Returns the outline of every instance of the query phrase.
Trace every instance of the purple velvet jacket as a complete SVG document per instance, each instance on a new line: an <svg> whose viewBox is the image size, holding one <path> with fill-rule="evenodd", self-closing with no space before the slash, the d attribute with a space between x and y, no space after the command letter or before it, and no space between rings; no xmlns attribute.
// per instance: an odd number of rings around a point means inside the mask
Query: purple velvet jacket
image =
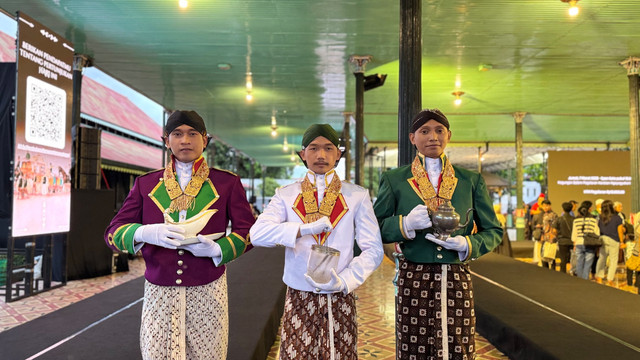
<svg viewBox="0 0 640 360"><path fill-rule="evenodd" d="M211 258L193 256L189 251L178 249L169 249L149 244L143 244L141 251L146 264L145 278L151 283L162 286L195 286L207 284L219 278L225 271L225 264L252 248L248 238L249 230L255 220L239 177L232 173L210 167L209 177L196 197L194 208L187 211L187 219L205 209L218 209L201 232L203 234L226 233L227 225L231 221L231 233L216 241L222 249L222 262L217 268ZM146 174L137 178L121 209L112 220L105 233L105 241L114 250L131 253L135 251L133 247L133 235L138 227L146 224L163 223L163 212L171 202L163 182L163 170L158 170Z"/></svg>

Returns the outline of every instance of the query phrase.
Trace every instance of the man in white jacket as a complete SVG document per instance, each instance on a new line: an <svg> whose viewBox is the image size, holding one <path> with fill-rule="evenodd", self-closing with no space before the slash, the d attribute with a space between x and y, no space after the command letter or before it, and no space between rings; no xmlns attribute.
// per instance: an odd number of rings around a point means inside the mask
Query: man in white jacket
<svg viewBox="0 0 640 360"><path fill-rule="evenodd" d="M328 124L314 124L307 129L302 140L302 150L298 153L309 170L304 178L292 184L279 188L250 231L252 245L267 247L282 246L286 247L283 281L288 285L281 334L280 359L357 359L357 327L355 299L353 293L380 264L383 257L383 249L378 225L367 189L340 180L334 169L341 156L338 133ZM340 251L337 268L329 273L327 282L319 283L306 273L313 244L323 245ZM354 241L362 251L358 256L354 256Z"/></svg>

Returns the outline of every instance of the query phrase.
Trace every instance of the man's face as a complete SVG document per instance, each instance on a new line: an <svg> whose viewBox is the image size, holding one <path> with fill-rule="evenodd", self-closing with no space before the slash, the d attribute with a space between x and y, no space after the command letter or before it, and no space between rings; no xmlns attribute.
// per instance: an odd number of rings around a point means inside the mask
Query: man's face
<svg viewBox="0 0 640 360"><path fill-rule="evenodd" d="M183 124L172 131L165 140L167 146L169 146L173 154L178 161L189 163L199 158L204 149L204 145L206 142L206 136L200 133L190 126Z"/></svg>
<svg viewBox="0 0 640 360"><path fill-rule="evenodd" d="M336 162L341 155L341 151L330 141L326 137L319 136L312 141L305 149L300 152L301 157L307 164L308 169L317 174L325 174L334 168Z"/></svg>
<svg viewBox="0 0 640 360"><path fill-rule="evenodd" d="M551 210L551 206L552 205L544 203L546 204L542 204L541 207L544 212L549 212Z"/></svg>
<svg viewBox="0 0 640 360"><path fill-rule="evenodd" d="M418 152L427 157L432 158L439 158L444 151L451 137L451 132L446 127L435 120L430 120L413 133L410 133L409 136L411 143L416 146Z"/></svg>
<svg viewBox="0 0 640 360"><path fill-rule="evenodd" d="M622 208L622 204L615 204L614 206L614 210L617 212L622 212L623 206Z"/></svg>

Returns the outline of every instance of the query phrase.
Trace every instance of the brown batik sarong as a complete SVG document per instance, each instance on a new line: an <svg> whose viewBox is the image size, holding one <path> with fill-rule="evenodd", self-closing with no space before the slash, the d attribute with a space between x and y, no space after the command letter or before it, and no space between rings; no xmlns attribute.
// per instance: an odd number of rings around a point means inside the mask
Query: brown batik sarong
<svg viewBox="0 0 640 360"><path fill-rule="evenodd" d="M475 359L475 318L472 283L469 268L464 264L418 264L403 260L399 267L396 326L397 344L397 359L431 360L436 359Z"/></svg>
<svg viewBox="0 0 640 360"><path fill-rule="evenodd" d="M227 358L228 338L228 305L226 271L220 278L206 285L186 287L174 286L157 286L145 280L144 300L140 333L140 344L143 359L157 359L190 360L194 359L223 360Z"/></svg>
<svg viewBox="0 0 640 360"><path fill-rule="evenodd" d="M357 359L357 327L355 299L352 294L345 295L341 293L325 294L318 294L287 288L281 334L280 359L346 360ZM333 357L331 350L333 342Z"/></svg>

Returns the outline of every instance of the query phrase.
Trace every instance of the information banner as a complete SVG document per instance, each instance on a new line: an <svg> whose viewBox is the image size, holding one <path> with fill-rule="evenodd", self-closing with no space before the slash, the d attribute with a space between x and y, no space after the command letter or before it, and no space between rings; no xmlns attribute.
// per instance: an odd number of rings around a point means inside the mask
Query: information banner
<svg viewBox="0 0 640 360"><path fill-rule="evenodd" d="M631 188L630 157L629 151L548 151L548 191L549 199L552 203L552 209L560 215L562 211L561 203L573 200L579 203L585 200L589 200L593 203L598 199L617 201L621 202L623 206L623 212L628 214L631 202L630 192Z"/></svg>
<svg viewBox="0 0 640 360"><path fill-rule="evenodd" d="M13 237L64 232L69 231L70 218L71 123L71 115L73 88L72 72L74 51L73 44L23 13L18 13L17 60L16 132L14 158L14 185L12 231Z"/></svg>

